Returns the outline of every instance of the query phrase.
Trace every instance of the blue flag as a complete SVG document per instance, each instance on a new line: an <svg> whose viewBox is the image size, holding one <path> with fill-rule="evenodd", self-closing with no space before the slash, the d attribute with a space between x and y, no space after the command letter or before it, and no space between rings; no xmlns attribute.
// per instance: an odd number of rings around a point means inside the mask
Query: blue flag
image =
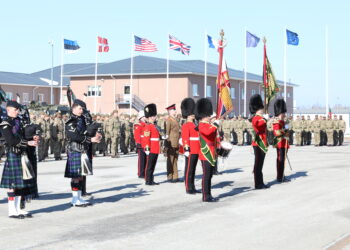
<svg viewBox="0 0 350 250"><path fill-rule="evenodd" d="M216 47L214 43L214 41L211 36L207 35L209 46L209 48L216 48Z"/></svg>
<svg viewBox="0 0 350 250"><path fill-rule="evenodd" d="M260 38L254 35L247 31L246 34L246 47L256 47L258 44L260 40Z"/></svg>
<svg viewBox="0 0 350 250"><path fill-rule="evenodd" d="M64 49L67 50L78 50L80 47L77 42L78 41L75 41L64 39Z"/></svg>
<svg viewBox="0 0 350 250"><path fill-rule="evenodd" d="M287 39L287 44L293 45L297 46L299 43L299 41L298 34L287 29L286 31Z"/></svg>

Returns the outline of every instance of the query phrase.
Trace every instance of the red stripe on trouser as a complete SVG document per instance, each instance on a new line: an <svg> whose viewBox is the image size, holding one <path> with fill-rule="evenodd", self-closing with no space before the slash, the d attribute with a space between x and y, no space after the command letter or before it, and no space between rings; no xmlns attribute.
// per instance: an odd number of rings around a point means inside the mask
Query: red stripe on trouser
<svg viewBox="0 0 350 250"><path fill-rule="evenodd" d="M145 175L145 180L147 183L147 173L148 167L149 155L147 155L146 158L146 162Z"/></svg>
<svg viewBox="0 0 350 250"><path fill-rule="evenodd" d="M186 179L185 183L186 185L186 191L189 191L188 181L189 177L189 173L190 165L191 156L190 154L187 158L188 162L187 164Z"/></svg>
<svg viewBox="0 0 350 250"><path fill-rule="evenodd" d="M206 200L205 188L204 187L205 175L205 171L204 160L200 161L202 162L202 168L203 172L202 179L202 189L203 199Z"/></svg>

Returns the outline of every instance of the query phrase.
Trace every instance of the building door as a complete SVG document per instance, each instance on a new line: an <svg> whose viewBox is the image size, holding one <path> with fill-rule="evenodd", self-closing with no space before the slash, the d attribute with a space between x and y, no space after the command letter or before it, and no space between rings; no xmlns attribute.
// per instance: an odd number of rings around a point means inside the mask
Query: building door
<svg viewBox="0 0 350 250"><path fill-rule="evenodd" d="M130 103L131 96L130 93L130 85L125 85L124 87L124 91L123 96L124 102Z"/></svg>

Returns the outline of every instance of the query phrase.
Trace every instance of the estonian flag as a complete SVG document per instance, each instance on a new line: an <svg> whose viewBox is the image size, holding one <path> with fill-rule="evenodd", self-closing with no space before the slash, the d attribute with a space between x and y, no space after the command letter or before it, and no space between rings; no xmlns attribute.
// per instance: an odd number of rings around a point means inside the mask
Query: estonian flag
<svg viewBox="0 0 350 250"><path fill-rule="evenodd" d="M287 44L296 46L300 43L299 42L298 34L287 29L286 31L287 39Z"/></svg>
<svg viewBox="0 0 350 250"><path fill-rule="evenodd" d="M77 42L78 41L75 41L64 39L64 49L67 50L71 51L72 52L77 50L81 48L80 47Z"/></svg>
<svg viewBox="0 0 350 250"><path fill-rule="evenodd" d="M217 41L213 39L212 38L211 36L207 35L209 48L216 48L217 46Z"/></svg>

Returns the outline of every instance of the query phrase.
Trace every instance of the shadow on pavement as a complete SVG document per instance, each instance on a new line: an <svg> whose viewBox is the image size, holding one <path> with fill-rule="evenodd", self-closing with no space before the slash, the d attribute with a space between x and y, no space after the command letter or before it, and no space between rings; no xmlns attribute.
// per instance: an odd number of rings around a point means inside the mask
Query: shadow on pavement
<svg viewBox="0 0 350 250"><path fill-rule="evenodd" d="M212 190L213 189L223 188L227 186L232 186L234 182L235 181L225 181L218 183L212 186Z"/></svg>
<svg viewBox="0 0 350 250"><path fill-rule="evenodd" d="M230 191L220 194L217 198L223 198L233 196L241 193L246 192L253 190L251 187L238 187L240 188L235 188Z"/></svg>
<svg viewBox="0 0 350 250"><path fill-rule="evenodd" d="M308 176L307 171L301 171L297 172L291 175L287 176L286 177L291 180L292 183L294 178L295 179L302 177L306 177ZM267 185L272 186L278 184L284 184L280 182L277 182L277 180L275 180L267 183L269 184Z"/></svg>
<svg viewBox="0 0 350 250"><path fill-rule="evenodd" d="M116 202L123 199L128 198L138 198L144 196L149 195L148 192L142 189L138 190L140 191L130 192L124 193L111 196L107 197L94 199L93 198L89 201L92 202L94 204L107 203L107 202L111 203Z"/></svg>
<svg viewBox="0 0 350 250"><path fill-rule="evenodd" d="M113 187L111 188L102 189L97 191L92 192L92 194L100 193L104 192L117 191L128 188L136 188L140 185L142 184L125 184L127 185Z"/></svg>
<svg viewBox="0 0 350 250"><path fill-rule="evenodd" d="M244 171L240 168L236 168L234 169L229 169L219 172L222 174L228 174L242 172Z"/></svg>

